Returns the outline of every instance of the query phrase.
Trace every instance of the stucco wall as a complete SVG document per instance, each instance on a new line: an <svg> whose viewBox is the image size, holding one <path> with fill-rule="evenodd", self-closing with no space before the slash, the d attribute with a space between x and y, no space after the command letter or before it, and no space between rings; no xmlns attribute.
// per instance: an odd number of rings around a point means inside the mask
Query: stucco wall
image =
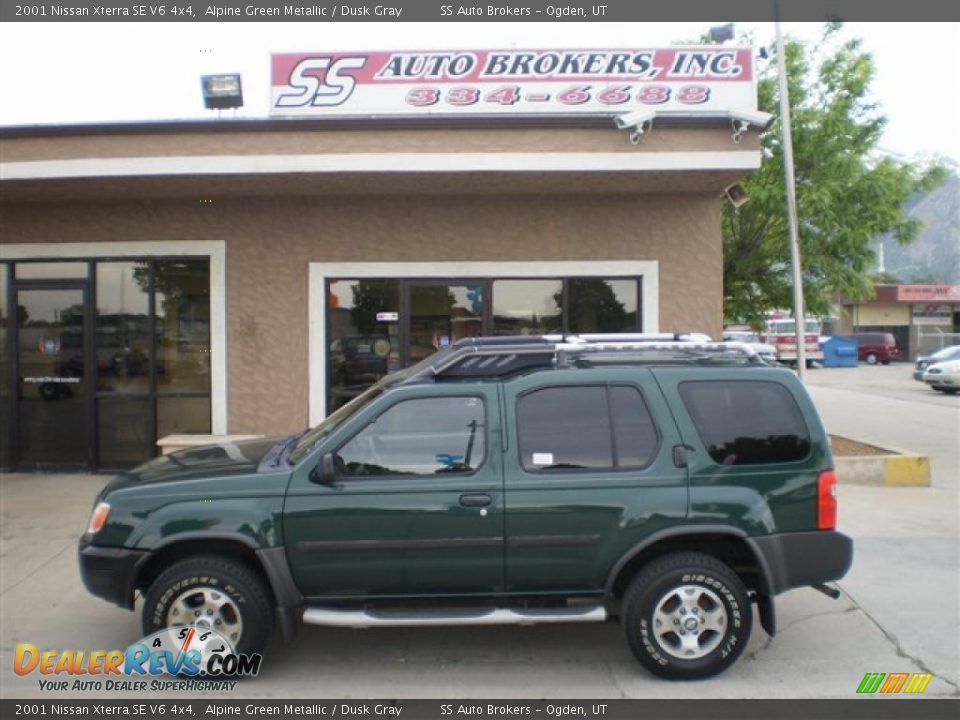
<svg viewBox="0 0 960 720"><path fill-rule="evenodd" d="M308 422L307 333L308 262L500 260L658 260L660 264L660 328L664 331L699 329L718 336L722 323L722 270L719 199L713 194L606 196L461 196L321 197L222 199L211 205L175 199L120 203L6 204L2 212L4 242L81 242L139 240L225 240L227 244L227 323L229 431L279 433L303 428Z"/></svg>

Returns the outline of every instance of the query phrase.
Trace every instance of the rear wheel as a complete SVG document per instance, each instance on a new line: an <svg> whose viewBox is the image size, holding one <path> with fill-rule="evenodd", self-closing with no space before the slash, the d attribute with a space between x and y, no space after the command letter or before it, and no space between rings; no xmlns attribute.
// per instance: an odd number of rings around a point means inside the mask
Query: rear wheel
<svg viewBox="0 0 960 720"><path fill-rule="evenodd" d="M669 679L702 679L718 674L733 664L746 647L752 627L752 609L746 588L729 567L709 556L700 553L686 552L667 555L651 562L634 578L625 594L623 620L630 648L641 664L654 674Z"/></svg>
<svg viewBox="0 0 960 720"><path fill-rule="evenodd" d="M142 619L143 631L147 635L163 628L190 625L212 628L229 640L238 653L261 653L266 645L272 629L272 605L268 591L259 576L248 567L229 558L216 556L200 556L175 563L159 575L145 595Z"/></svg>
<svg viewBox="0 0 960 720"><path fill-rule="evenodd" d="M875 365L878 363L879 359L877 355L871 352L865 356L865 361L870 365Z"/></svg>

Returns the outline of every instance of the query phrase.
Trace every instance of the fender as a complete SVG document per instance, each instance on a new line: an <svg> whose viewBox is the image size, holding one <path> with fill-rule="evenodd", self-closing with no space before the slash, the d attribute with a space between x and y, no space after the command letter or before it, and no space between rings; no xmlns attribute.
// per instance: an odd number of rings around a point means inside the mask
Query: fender
<svg viewBox="0 0 960 720"><path fill-rule="evenodd" d="M295 636L298 623L298 611L303 605L303 598L293 579L287 559L286 549L282 547L262 547L251 537L238 532L213 532L194 531L177 534L166 538L137 562L134 575L138 577L145 564L165 548L180 542L217 540L238 543L252 551L260 563L277 603L276 611L277 619L285 640L290 640Z"/></svg>
<svg viewBox="0 0 960 720"><path fill-rule="evenodd" d="M744 541L755 559L760 570L761 590L757 601L762 627L772 638L776 632L775 610L773 597L776 593L776 586L769 562L764 553L746 532L739 528L728 525L695 525L685 527L669 528L656 532L635 544L614 564L607 577L604 588L604 593L607 598L612 596L614 584L619 574L628 563L645 549L665 539L687 536L708 535L727 535Z"/></svg>

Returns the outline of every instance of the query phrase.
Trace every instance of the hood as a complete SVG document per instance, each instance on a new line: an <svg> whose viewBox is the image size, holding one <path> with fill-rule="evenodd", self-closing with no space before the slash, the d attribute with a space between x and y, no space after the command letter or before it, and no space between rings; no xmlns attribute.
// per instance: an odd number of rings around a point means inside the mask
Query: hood
<svg viewBox="0 0 960 720"><path fill-rule="evenodd" d="M105 488L104 494L118 488L151 483L203 479L221 476L236 476L256 473L263 458L282 438L273 437L199 446L178 451L152 459L117 477Z"/></svg>

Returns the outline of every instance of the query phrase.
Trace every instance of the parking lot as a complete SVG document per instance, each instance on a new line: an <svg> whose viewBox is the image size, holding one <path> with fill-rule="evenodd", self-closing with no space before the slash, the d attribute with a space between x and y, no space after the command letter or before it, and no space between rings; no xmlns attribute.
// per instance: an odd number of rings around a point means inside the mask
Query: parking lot
<svg viewBox="0 0 960 720"><path fill-rule="evenodd" d="M618 624L531 627L352 630L306 628L292 645L273 644L259 677L242 683L229 697L403 698L424 697L601 698L774 698L851 697L865 672L933 672L926 696L957 696L960 599L958 595L958 440L960 399L936 393L910 378L910 365L810 370L809 387L829 432L883 446L917 451L931 456L934 484L929 488L840 487L840 529L856 538L854 569L839 585L844 595L837 602L811 589L796 590L777 598L778 636L770 640L756 624L750 645L741 660L719 678L692 684L669 683L650 676L632 659ZM120 649L140 637L140 618L88 595L77 576L75 541L86 522L93 497L108 478L102 475L6 475L0 485L0 626L0 682L3 697L58 697L39 690L36 677L19 677L12 671L15 644L29 641L45 649Z"/></svg>

